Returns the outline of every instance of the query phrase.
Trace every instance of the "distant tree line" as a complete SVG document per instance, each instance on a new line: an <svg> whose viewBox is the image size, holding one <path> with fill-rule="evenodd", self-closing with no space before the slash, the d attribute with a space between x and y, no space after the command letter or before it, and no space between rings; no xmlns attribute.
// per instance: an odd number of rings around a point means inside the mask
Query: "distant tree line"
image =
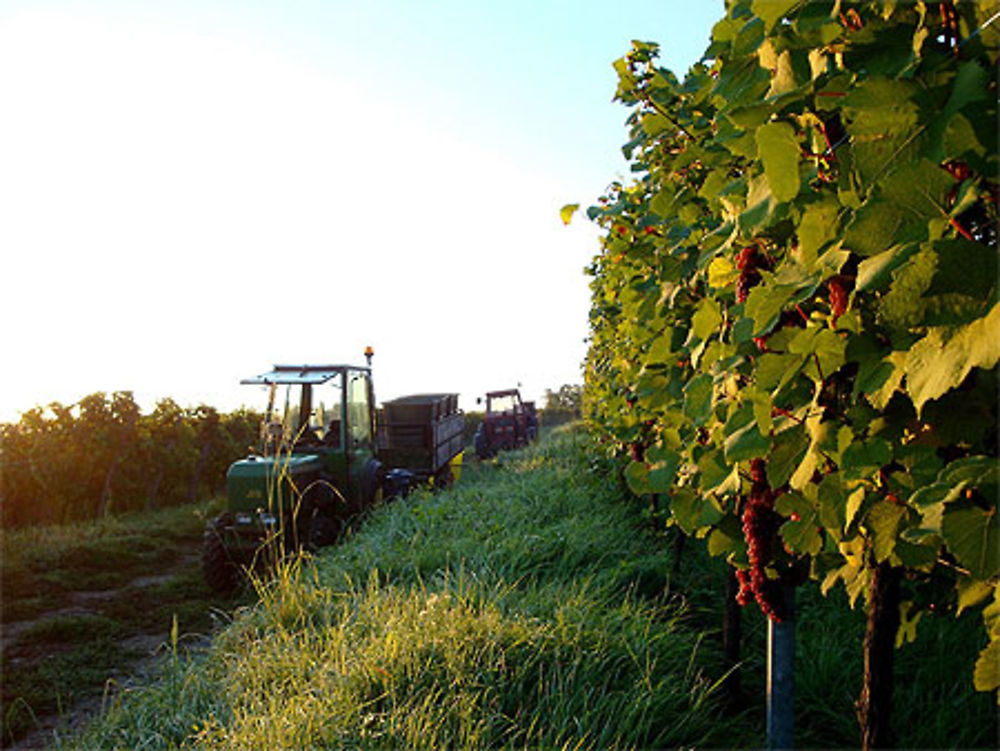
<svg viewBox="0 0 1000 751"><path fill-rule="evenodd" d="M564 384L556 390L546 389L541 410L541 416L542 424L548 426L558 425L575 420L580 419L581 413L582 385Z"/></svg>
<svg viewBox="0 0 1000 751"><path fill-rule="evenodd" d="M26 411L17 423L0 423L0 522L4 528L94 518L123 511L148 510L200 500L224 492L226 469L232 461L244 455L257 443L261 414L243 409L225 415L211 406L182 407L170 398L160 400L150 414L142 414L130 391L111 393L96 392L71 405L56 403Z"/></svg>

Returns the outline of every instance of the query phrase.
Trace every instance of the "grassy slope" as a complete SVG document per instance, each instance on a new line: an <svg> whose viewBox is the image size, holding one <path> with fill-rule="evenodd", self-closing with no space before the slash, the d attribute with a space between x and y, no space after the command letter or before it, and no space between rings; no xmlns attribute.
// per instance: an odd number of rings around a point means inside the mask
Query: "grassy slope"
<svg viewBox="0 0 1000 751"><path fill-rule="evenodd" d="M637 512L616 500L619 492L603 473L590 471L584 439L565 432L538 448L504 457L504 467L471 467L453 491L422 494L380 508L353 538L300 569L288 568L277 581L261 588L261 603L240 613L203 660L172 659L159 683L120 695L103 718L66 747L143 748L466 747L569 747L762 746L764 621L755 609L744 613L747 710L726 716L712 687L719 670L721 563L706 558L699 543L690 543L676 575L664 544L639 528ZM921 639L900 651L896 722L901 747L987 747L995 737L995 715L988 697L971 693L968 676L981 627L973 618L957 624L944 620L922 627ZM851 705L859 690L862 615L805 590L801 595L797 679L797 741L804 746L841 747L858 744Z"/></svg>

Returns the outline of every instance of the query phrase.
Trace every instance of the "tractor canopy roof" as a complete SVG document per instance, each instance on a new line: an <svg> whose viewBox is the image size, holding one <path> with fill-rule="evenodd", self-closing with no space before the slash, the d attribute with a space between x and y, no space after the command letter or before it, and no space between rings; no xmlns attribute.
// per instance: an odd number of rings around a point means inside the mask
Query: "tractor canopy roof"
<svg viewBox="0 0 1000 751"><path fill-rule="evenodd" d="M494 398L508 396L519 396L519 389L508 389L497 391L487 392L486 396L490 398Z"/></svg>
<svg viewBox="0 0 1000 751"><path fill-rule="evenodd" d="M280 384L321 384L346 371L358 371L369 373L371 369L365 366L345 365L275 365L272 371L241 380L241 384L259 385Z"/></svg>

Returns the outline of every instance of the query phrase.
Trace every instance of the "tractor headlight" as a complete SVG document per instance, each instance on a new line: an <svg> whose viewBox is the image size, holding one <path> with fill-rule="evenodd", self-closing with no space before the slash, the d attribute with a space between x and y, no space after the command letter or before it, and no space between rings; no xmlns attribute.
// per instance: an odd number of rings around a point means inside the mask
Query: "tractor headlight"
<svg viewBox="0 0 1000 751"><path fill-rule="evenodd" d="M252 518L249 513L241 512L237 512L235 515L235 520L238 525L247 525L252 522Z"/></svg>
<svg viewBox="0 0 1000 751"><path fill-rule="evenodd" d="M268 513L260 513L259 517L262 524L266 527L272 527L276 525L277 521L276 517L272 514Z"/></svg>

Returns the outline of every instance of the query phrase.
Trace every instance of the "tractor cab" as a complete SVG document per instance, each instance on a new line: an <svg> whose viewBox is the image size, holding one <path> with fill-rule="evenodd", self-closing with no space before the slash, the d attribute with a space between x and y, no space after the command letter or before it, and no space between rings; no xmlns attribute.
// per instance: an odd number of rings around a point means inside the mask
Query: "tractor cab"
<svg viewBox="0 0 1000 751"><path fill-rule="evenodd" d="M261 448L263 455L271 455L283 447L295 453L318 451L323 454L374 452L374 415L371 376L369 368L341 365L319 366L276 366L271 372L242 380L242 384L263 386L267 393L267 406L262 427Z"/></svg>
<svg viewBox="0 0 1000 751"><path fill-rule="evenodd" d="M267 407L262 427L260 453L231 465L227 476L229 511L251 513L261 508L261 500L267 500L272 507L276 499L286 502L307 496L313 505L339 507L347 516L373 501L379 481L376 454L374 398L370 368L350 365L279 365L269 372L242 380L242 384L262 386L266 391Z"/></svg>

